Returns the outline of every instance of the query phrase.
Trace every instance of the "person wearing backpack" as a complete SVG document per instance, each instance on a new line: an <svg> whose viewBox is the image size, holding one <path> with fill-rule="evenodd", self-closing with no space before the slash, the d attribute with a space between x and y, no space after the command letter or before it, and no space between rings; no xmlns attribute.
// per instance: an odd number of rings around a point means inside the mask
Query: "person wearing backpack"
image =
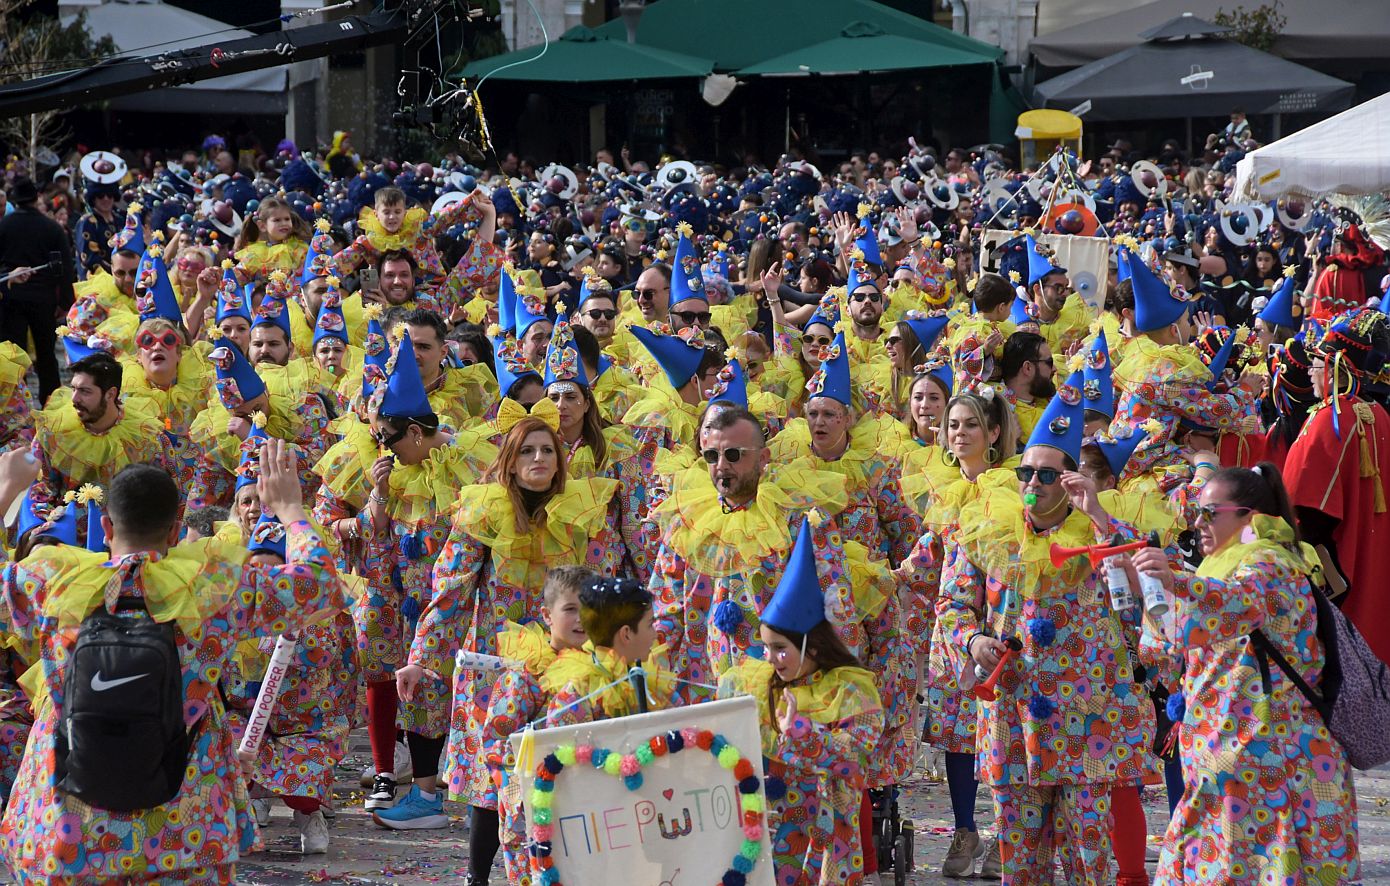
<svg viewBox="0 0 1390 886"><path fill-rule="evenodd" d="M260 500L289 526L286 565L250 569L244 545L213 537L178 546L179 489L167 471L146 464L129 465L111 479L102 524L109 540L110 556L67 546L46 547L0 573L0 639L38 652L21 682L33 700L35 723L0 832L0 851L19 883L234 883L236 862L256 842L247 793L216 683L242 640L299 630L323 611L342 609L347 603L332 559L304 512L299 481L289 445L272 438L261 449Z"/></svg>
<svg viewBox="0 0 1390 886"><path fill-rule="evenodd" d="M1154 883L1249 884L1276 882L1345 883L1358 881L1360 872L1355 791L1347 755L1298 686L1259 652L1251 633L1263 636L1310 685L1319 686L1327 656L1319 636L1314 581L1319 566L1316 552L1300 539L1286 489L1275 465L1264 461L1251 469L1228 467L1215 471L1201 488L1196 522L1204 558L1196 573L1173 573L1162 549L1148 548L1132 555L1137 573L1159 579L1176 602L1166 626L1146 617L1146 650L1162 649L1183 661L1182 694L1171 697L1168 710L1178 725L1185 790L1167 829Z"/></svg>

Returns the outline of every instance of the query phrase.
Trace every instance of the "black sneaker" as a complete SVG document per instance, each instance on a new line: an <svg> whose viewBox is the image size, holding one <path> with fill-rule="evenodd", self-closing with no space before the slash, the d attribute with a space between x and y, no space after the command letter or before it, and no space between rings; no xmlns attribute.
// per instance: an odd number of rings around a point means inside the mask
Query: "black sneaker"
<svg viewBox="0 0 1390 886"><path fill-rule="evenodd" d="M372 787L365 800L365 809L369 811L390 809L394 806L397 783L392 775L387 773L379 773L374 779Z"/></svg>

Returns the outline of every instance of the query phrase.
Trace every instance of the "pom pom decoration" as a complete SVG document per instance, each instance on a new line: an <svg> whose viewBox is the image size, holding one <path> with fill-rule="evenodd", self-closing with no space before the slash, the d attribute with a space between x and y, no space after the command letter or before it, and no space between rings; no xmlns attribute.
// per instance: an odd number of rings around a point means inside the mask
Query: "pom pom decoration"
<svg viewBox="0 0 1390 886"><path fill-rule="evenodd" d="M716 606L711 622L719 631L725 634L733 634L745 621L743 610L737 604L730 600L723 600Z"/></svg>
<svg viewBox="0 0 1390 886"><path fill-rule="evenodd" d="M620 777L628 791L638 791L644 784L643 768L657 758L693 746L710 752L722 767L735 773L742 811L740 826L744 839L720 881L727 886L740 886L754 869L762 854L762 839L764 835L762 785L751 762L723 736L710 731L688 728L654 736L628 754L582 745L560 745L548 754L536 768L529 799L531 809L530 846L531 868L544 886L562 886L559 872L552 859L554 830L553 794L556 776L568 765L587 762L613 776ZM779 779L768 779L768 796L786 796L785 784Z"/></svg>
<svg viewBox="0 0 1390 886"><path fill-rule="evenodd" d="M1027 628L1031 637L1036 645L1044 648L1048 647L1054 642L1056 635L1056 628L1054 622L1049 618L1037 617L1027 620Z"/></svg>
<svg viewBox="0 0 1390 886"><path fill-rule="evenodd" d="M769 800L776 802L782 800L787 795L787 786L784 780L776 776L767 776L764 780L764 791ZM753 793L751 790L745 793Z"/></svg>
<svg viewBox="0 0 1390 886"><path fill-rule="evenodd" d="M1027 707L1030 715L1037 720L1045 720L1051 717L1055 709L1053 704L1047 697L1040 695L1033 695L1029 700Z"/></svg>
<svg viewBox="0 0 1390 886"><path fill-rule="evenodd" d="M1185 717L1186 706L1185 703L1185 695L1181 692L1175 692L1170 694L1166 702L1165 711L1169 719L1175 723L1181 722Z"/></svg>

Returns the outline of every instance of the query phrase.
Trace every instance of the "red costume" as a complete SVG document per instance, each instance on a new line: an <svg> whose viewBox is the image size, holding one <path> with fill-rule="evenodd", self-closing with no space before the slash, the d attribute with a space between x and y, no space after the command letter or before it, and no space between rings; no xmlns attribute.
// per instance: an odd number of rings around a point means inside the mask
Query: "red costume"
<svg viewBox="0 0 1390 886"><path fill-rule="evenodd" d="M1367 297L1364 272L1385 262L1385 253L1365 236L1356 225L1350 225L1342 237L1343 247L1348 250L1325 257L1326 263L1318 277L1314 290L1313 318L1322 321L1365 304Z"/></svg>
<svg viewBox="0 0 1390 886"><path fill-rule="evenodd" d="M1310 542L1317 543L1317 531L1307 532L1320 521L1306 511L1317 511L1336 524L1330 535L1340 567L1349 584L1349 591L1339 603L1382 661L1390 661L1390 633L1384 630L1385 614L1390 603L1384 579L1390 572L1390 512L1385 485L1390 479L1390 416L1380 405L1346 396L1338 398L1336 414L1340 437L1333 427L1334 409L1327 402L1315 408L1287 456L1284 475L1293 505L1298 509Z"/></svg>

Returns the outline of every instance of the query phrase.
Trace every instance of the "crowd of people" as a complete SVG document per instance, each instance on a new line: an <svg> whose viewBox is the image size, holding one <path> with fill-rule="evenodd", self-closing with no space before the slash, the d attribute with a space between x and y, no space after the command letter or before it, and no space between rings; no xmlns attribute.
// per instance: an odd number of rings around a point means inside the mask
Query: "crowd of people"
<svg viewBox="0 0 1390 886"><path fill-rule="evenodd" d="M352 730L365 727L372 753L364 803L376 827L426 831L447 826L446 798L467 808L470 882L524 884L558 882L546 807L529 826L508 737L527 727L579 723L748 694L759 704L770 859L742 858L722 879L732 886L766 862L780 885L878 882L871 810L932 753L940 756L956 826L932 861L947 876L1048 884L1058 858L1068 883L1347 883L1359 879L1356 793L1347 754L1291 673L1318 687L1326 657L1315 604L1329 596L1388 661L1390 642L1373 627L1390 528L1385 486L1390 479L1390 324L1378 305L1386 261L1370 205L1228 209L1231 147L1216 138L1193 164L1168 148L1149 160L1122 143L1092 164L1063 152L1018 171L998 147L856 156L831 173L790 155L768 169L600 156L581 173L505 155L497 164L364 162L340 132L329 147L240 162L216 136L167 163L93 151L43 191L28 177L11 180L0 232L0 510L7 514L0 573L0 850L19 883L234 883L236 863L259 849L275 803L289 807L305 854L331 852L332 782ZM1100 280L1075 286L1057 245L1080 235L1108 242ZM1162 786L1171 815L1151 874L1141 790ZM994 820L975 821L980 784L987 788ZM762 803L742 808L756 834Z"/></svg>

